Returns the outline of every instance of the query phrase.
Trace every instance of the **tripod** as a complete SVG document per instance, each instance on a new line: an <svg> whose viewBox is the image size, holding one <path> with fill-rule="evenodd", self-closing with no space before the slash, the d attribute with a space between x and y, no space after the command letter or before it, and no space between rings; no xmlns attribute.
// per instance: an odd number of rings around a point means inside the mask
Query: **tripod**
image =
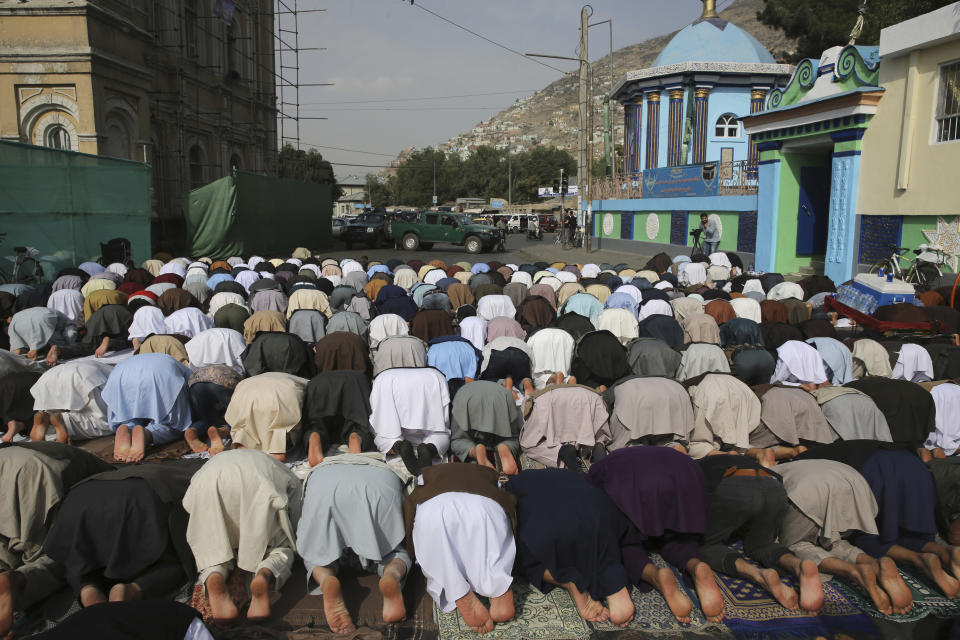
<svg viewBox="0 0 960 640"><path fill-rule="evenodd" d="M702 253L701 240L700 240L702 232L700 229L693 229L690 233L694 240L690 253L691 258L698 253Z"/></svg>

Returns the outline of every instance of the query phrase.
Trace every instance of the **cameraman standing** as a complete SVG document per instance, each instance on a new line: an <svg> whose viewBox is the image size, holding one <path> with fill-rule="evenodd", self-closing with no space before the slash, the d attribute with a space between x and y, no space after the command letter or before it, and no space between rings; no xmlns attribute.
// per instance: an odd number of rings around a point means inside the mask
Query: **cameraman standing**
<svg viewBox="0 0 960 640"><path fill-rule="evenodd" d="M717 251L720 238L716 222L710 219L705 212L700 215L700 229L703 233L702 242L703 240L704 253L708 256Z"/></svg>

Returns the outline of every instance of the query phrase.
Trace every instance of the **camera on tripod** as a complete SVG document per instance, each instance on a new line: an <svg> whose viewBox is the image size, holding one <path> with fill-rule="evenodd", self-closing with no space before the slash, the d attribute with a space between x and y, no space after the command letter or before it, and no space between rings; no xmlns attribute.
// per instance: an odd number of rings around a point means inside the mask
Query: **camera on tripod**
<svg viewBox="0 0 960 640"><path fill-rule="evenodd" d="M690 231L689 235L694 237L695 238L699 238L703 230L699 228L697 228Z"/></svg>

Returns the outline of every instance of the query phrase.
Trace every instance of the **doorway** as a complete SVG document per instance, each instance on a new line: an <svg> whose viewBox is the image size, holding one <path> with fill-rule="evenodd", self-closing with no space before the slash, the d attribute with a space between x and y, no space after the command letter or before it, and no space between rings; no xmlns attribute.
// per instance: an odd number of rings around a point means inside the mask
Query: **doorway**
<svg viewBox="0 0 960 640"><path fill-rule="evenodd" d="M831 171L829 167L815 166L800 167L797 221L796 256L821 256L826 253L831 179Z"/></svg>

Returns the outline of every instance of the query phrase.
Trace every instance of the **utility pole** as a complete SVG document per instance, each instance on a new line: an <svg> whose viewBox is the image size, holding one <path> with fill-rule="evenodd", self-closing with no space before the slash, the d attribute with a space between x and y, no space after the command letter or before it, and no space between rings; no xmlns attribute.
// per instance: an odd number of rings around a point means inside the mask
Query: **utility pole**
<svg viewBox="0 0 960 640"><path fill-rule="evenodd" d="M590 70L589 66L588 45L589 18L592 14L592 7L585 5L581 10L580 41L579 52L580 62L579 85L579 118L580 132L578 163L578 216L583 215L584 233L584 251L590 253L590 244L588 235L592 208L590 198L589 188L591 177L591 160L589 152L589 142L591 134L590 125L590 105L588 83ZM584 212L582 204L585 200L588 209Z"/></svg>
<svg viewBox="0 0 960 640"><path fill-rule="evenodd" d="M512 153L508 147L508 205L512 205Z"/></svg>
<svg viewBox="0 0 960 640"><path fill-rule="evenodd" d="M436 171L435 162L436 160L435 155L435 151L432 158L433 162L433 204L435 207L438 203L437 199L436 184Z"/></svg>
<svg viewBox="0 0 960 640"><path fill-rule="evenodd" d="M560 187L561 207L561 245L562 249L566 249L566 235L565 222L566 218L565 211L564 198L566 191L564 184L564 171L561 167L560 172L560 179L559 183Z"/></svg>

